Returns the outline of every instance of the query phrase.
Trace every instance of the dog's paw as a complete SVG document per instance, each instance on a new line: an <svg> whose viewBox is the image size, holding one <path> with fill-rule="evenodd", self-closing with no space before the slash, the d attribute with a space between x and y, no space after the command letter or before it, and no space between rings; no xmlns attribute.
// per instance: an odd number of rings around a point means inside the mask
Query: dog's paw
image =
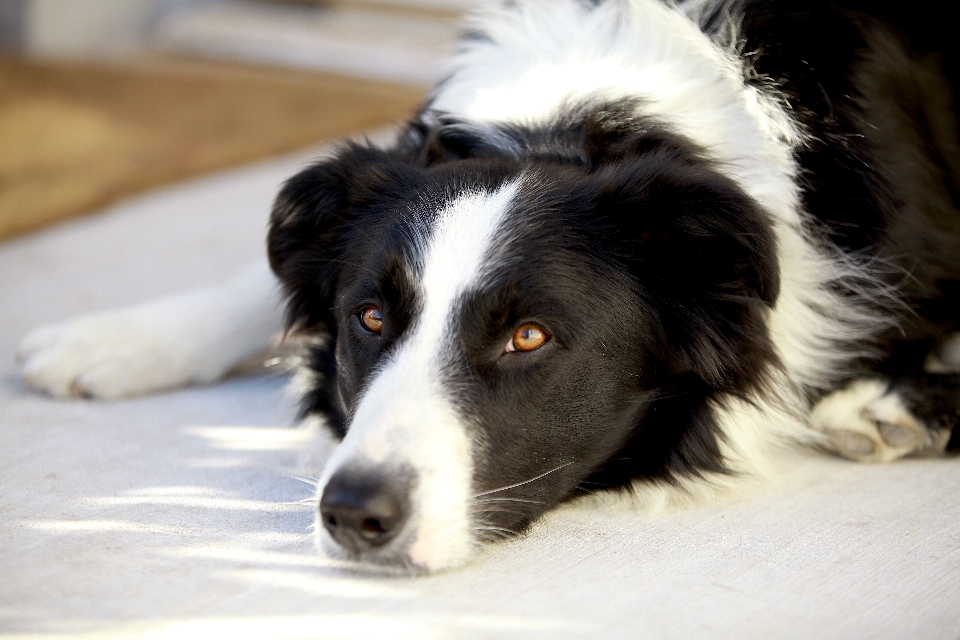
<svg viewBox="0 0 960 640"><path fill-rule="evenodd" d="M66 323L40 327L23 338L18 347L16 357L25 381L37 389L57 397L90 397L106 399L117 399L187 384L195 379L184 344L180 344L175 327L132 309L83 317Z"/></svg>
<svg viewBox="0 0 960 640"><path fill-rule="evenodd" d="M874 379L856 380L845 388L831 393L818 402L811 413L811 426L826 435L830 448L838 454L850 459L863 462L889 462L912 454L923 453L940 445L939 438L926 427L905 405L899 393L889 390L887 383Z"/></svg>

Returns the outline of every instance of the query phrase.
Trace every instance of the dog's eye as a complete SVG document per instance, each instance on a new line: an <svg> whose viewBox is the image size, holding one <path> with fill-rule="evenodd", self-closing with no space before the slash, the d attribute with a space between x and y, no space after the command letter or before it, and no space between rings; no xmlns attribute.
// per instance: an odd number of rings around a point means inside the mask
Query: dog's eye
<svg viewBox="0 0 960 640"><path fill-rule="evenodd" d="M514 334L506 349L509 352L527 352L536 350L543 346L549 338L549 336L544 329L535 324L525 324L518 328Z"/></svg>
<svg viewBox="0 0 960 640"><path fill-rule="evenodd" d="M369 306L361 311L359 317L360 321L364 328L373 333L378 334L382 333L383 323L382 312L376 306Z"/></svg>

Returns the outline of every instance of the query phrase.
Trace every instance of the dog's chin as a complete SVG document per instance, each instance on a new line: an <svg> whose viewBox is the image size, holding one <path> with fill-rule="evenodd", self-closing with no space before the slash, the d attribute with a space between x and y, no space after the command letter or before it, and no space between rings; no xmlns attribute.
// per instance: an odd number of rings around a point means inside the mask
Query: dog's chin
<svg viewBox="0 0 960 640"><path fill-rule="evenodd" d="M350 569L362 572L370 572L382 575L405 576L419 576L443 572L456 569L468 563L476 556L481 543L467 536L453 536L461 539L455 544L450 543L445 531L437 530L437 536L419 534L415 531L406 532L379 550L364 552L354 552L346 549L333 540L317 516L314 523L316 547L322 555L343 563ZM448 542L441 544L435 541L441 538L447 538Z"/></svg>

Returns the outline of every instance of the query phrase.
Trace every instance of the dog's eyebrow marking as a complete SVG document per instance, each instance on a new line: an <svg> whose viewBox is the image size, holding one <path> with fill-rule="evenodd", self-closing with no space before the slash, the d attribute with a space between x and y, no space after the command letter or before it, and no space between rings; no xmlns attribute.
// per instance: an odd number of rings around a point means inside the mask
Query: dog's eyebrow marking
<svg viewBox="0 0 960 640"><path fill-rule="evenodd" d="M517 178L493 192L473 191L461 195L440 211L432 233L421 244L422 257L418 264L424 304L416 334L427 343L442 343L459 296L470 287L479 285L491 266L496 254L502 247L502 243L493 244L523 179Z"/></svg>

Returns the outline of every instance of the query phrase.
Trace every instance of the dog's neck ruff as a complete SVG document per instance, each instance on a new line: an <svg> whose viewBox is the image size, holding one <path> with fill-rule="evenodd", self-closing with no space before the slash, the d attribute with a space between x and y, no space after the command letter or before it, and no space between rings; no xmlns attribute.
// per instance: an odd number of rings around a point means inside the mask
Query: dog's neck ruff
<svg viewBox="0 0 960 640"><path fill-rule="evenodd" d="M735 180L775 218L790 225L799 226L799 198L793 149L803 141L795 126L771 97L744 83L744 67L734 54L717 45L686 16L664 3L647 0L609 1L594 7L576 0L534 0L517 6L493 8L475 18L474 28L486 37L466 41L452 63L452 76L437 89L427 107L481 122L532 125L550 122L565 105L611 102L623 99L637 100L639 115L663 124L702 147L720 172ZM544 16L549 16L550 26L543 25Z"/></svg>

